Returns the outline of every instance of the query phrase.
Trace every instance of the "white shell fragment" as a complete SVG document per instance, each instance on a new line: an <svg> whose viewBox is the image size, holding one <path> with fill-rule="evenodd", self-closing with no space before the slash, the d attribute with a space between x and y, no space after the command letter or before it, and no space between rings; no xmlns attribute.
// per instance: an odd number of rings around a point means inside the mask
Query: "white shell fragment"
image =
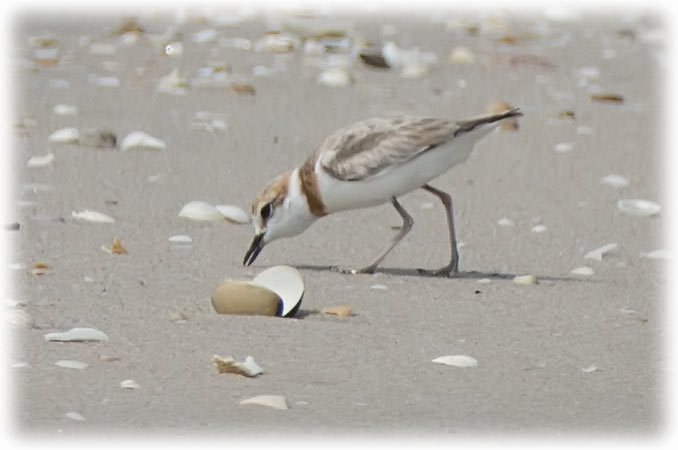
<svg viewBox="0 0 678 450"><path fill-rule="evenodd" d="M284 317L293 316L299 308L304 292L304 283L300 272L294 267L278 265L265 270L257 275L252 281L253 284L266 288L278 295L284 304L280 315Z"/></svg>
<svg viewBox="0 0 678 450"><path fill-rule="evenodd" d="M541 233L546 231L547 230L547 226L542 224L536 224L538 225L534 225L531 229L531 232L537 233Z"/></svg>
<svg viewBox="0 0 678 450"><path fill-rule="evenodd" d="M138 389L141 387L137 382L132 379L128 379L126 380L125 380L120 383L120 387L123 389Z"/></svg>
<svg viewBox="0 0 678 450"><path fill-rule="evenodd" d="M53 113L57 115L63 115L61 116L71 115L75 115L78 113L78 109L76 106L68 104L58 104L53 107Z"/></svg>
<svg viewBox="0 0 678 450"><path fill-rule="evenodd" d="M239 207L234 205L215 205L214 207L228 222L236 224L246 224L250 223L251 219L250 215L246 211Z"/></svg>
<svg viewBox="0 0 678 450"><path fill-rule="evenodd" d="M432 360L432 362L451 366L464 368L471 367L478 367L478 361L474 358L470 356L464 355L448 355L446 356L441 356Z"/></svg>
<svg viewBox="0 0 678 450"><path fill-rule="evenodd" d="M671 252L667 249L658 249L648 252L643 252L639 254L642 258L658 260L663 259L671 259Z"/></svg>
<svg viewBox="0 0 678 450"><path fill-rule="evenodd" d="M43 338L47 341L72 342L101 341L108 341L108 336L101 331L93 328L77 327L64 332L57 332L45 334Z"/></svg>
<svg viewBox="0 0 678 450"><path fill-rule="evenodd" d="M284 397L279 395L261 395L253 397L241 401L239 405L255 405L266 406L274 409L283 410L287 410L288 406L286 401Z"/></svg>
<svg viewBox="0 0 678 450"><path fill-rule="evenodd" d="M169 74L162 76L159 80L157 88L159 92L172 94L177 95L182 95L186 94L186 89L188 86L188 81L184 78L180 77L178 69L174 68Z"/></svg>
<svg viewBox="0 0 678 450"><path fill-rule="evenodd" d="M458 46L453 49L450 53L449 57L452 62L456 64L470 64L474 62L476 58L474 53L468 48L463 46Z"/></svg>
<svg viewBox="0 0 678 450"><path fill-rule="evenodd" d="M619 247L617 243L609 243L593 250L587 253L584 257L584 259L591 259L595 260L602 261L603 257L604 256L616 253Z"/></svg>
<svg viewBox="0 0 678 450"><path fill-rule="evenodd" d="M225 220L224 215L212 205L206 202L197 200L195 201L191 201L184 205L179 213L179 217L183 217L189 219L197 221L209 221L216 222Z"/></svg>
<svg viewBox="0 0 678 450"><path fill-rule="evenodd" d="M72 369L83 370L90 366L89 365L89 364L81 361L75 360L61 360L54 363L54 365L59 367Z"/></svg>
<svg viewBox="0 0 678 450"><path fill-rule="evenodd" d="M575 275L586 276L590 276L594 274L594 272L592 268L587 266L581 266L576 268L571 271L571 274Z"/></svg>
<svg viewBox="0 0 678 450"><path fill-rule="evenodd" d="M538 284L538 282L536 276L529 274L530 275L515 276L513 280L514 283L520 285L534 285Z"/></svg>
<svg viewBox="0 0 678 450"><path fill-rule="evenodd" d="M186 235L173 235L168 238L169 242L176 243L181 243L185 244L192 243L192 239L190 236Z"/></svg>
<svg viewBox="0 0 678 450"><path fill-rule="evenodd" d="M601 178L600 182L607 185L612 187L618 189L629 186L630 184L629 180L625 177L621 175L617 174L611 174Z"/></svg>
<svg viewBox="0 0 678 450"><path fill-rule="evenodd" d="M95 211L89 210L84 210L79 212L74 211L71 213L72 217L77 219L95 223L114 223L115 219L103 213Z"/></svg>
<svg viewBox="0 0 678 450"><path fill-rule="evenodd" d="M142 131L134 131L125 137L120 145L120 150L124 151L135 149L165 150L167 146L165 142Z"/></svg>
<svg viewBox="0 0 678 450"><path fill-rule="evenodd" d="M46 153L48 154L38 156L34 156L29 159L26 164L28 168L41 168L49 166L54 161L55 155L51 152Z"/></svg>
<svg viewBox="0 0 678 450"><path fill-rule="evenodd" d="M79 413L72 411L71 411L64 414L64 417L68 418L68 419L81 422L86 420L84 416Z"/></svg>
<svg viewBox="0 0 678 450"><path fill-rule="evenodd" d="M497 222L498 225L506 227L511 227L515 226L515 222L508 218L504 217L500 219Z"/></svg>
<svg viewBox="0 0 678 450"><path fill-rule="evenodd" d="M53 143L59 143L64 144L73 143L77 143L79 139L79 133L78 129L72 127L68 127L56 131L51 134L48 138L49 141Z"/></svg>
<svg viewBox="0 0 678 450"><path fill-rule="evenodd" d="M231 357L227 357L225 358L217 355L213 355L212 360L216 368L219 373L233 373L249 377L255 377L263 372L263 370L255 361L252 356L247 356L244 362L237 362Z"/></svg>
<svg viewBox="0 0 678 450"><path fill-rule="evenodd" d="M591 365L589 366L580 370L585 373L591 373L599 370L597 366L595 365Z"/></svg>
<svg viewBox="0 0 678 450"><path fill-rule="evenodd" d="M351 84L352 80L351 75L347 69L343 67L335 67L326 70L320 73L318 77L318 83L328 86L333 87L345 87Z"/></svg>
<svg viewBox="0 0 678 450"><path fill-rule="evenodd" d="M559 143L554 146L554 151L557 153L566 153L572 151L574 147L574 143L565 142L561 142L563 143Z"/></svg>
<svg viewBox="0 0 678 450"><path fill-rule="evenodd" d="M654 202L641 199L622 199L617 202L617 209L622 212L630 215L639 216L650 216L658 214L661 210L661 206Z"/></svg>

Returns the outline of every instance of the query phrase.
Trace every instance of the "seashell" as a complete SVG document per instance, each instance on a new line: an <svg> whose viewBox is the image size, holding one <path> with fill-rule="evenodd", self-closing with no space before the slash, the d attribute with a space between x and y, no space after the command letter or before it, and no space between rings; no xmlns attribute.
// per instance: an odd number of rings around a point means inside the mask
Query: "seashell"
<svg viewBox="0 0 678 450"><path fill-rule="evenodd" d="M625 177L621 175L617 174L611 174L601 178L600 182L610 186L617 189L629 186L630 184L629 180Z"/></svg>
<svg viewBox="0 0 678 450"><path fill-rule="evenodd" d="M650 216L658 214L661 210L661 206L654 202L641 199L622 199L617 202L617 209L622 212L630 215L639 216Z"/></svg>
<svg viewBox="0 0 678 450"><path fill-rule="evenodd" d="M498 225L507 227L511 227L515 226L515 222L508 218L504 217L500 219L497 222Z"/></svg>
<svg viewBox="0 0 678 450"><path fill-rule="evenodd" d="M253 284L269 289L276 294L282 300L282 309L279 315L285 317L291 317L295 315L299 308L304 294L304 283L300 272L294 267L278 265L265 270L257 275L252 281Z"/></svg>
<svg viewBox="0 0 678 450"><path fill-rule="evenodd" d="M174 68L169 74L160 77L157 88L158 92L167 93L177 95L182 95L186 94L186 88L188 87L188 83L185 78L180 77L179 74L178 69Z"/></svg>
<svg viewBox="0 0 678 450"><path fill-rule="evenodd" d="M474 358L470 356L464 355L446 355L448 356L443 356L433 359L432 362L451 366L464 368L471 367L478 367L478 361Z"/></svg>
<svg viewBox="0 0 678 450"><path fill-rule="evenodd" d="M80 212L72 211L72 217L77 219L95 223L114 223L115 219L105 214L96 211L88 210L84 210Z"/></svg>
<svg viewBox="0 0 678 450"><path fill-rule="evenodd" d="M75 105L65 104L58 104L53 107L53 113L57 115L63 115L61 116L70 115L75 115L78 113L78 109Z"/></svg>
<svg viewBox="0 0 678 450"><path fill-rule="evenodd" d="M33 319L31 315L26 311L18 308L13 309L9 310L2 313L2 324L11 326L17 328L29 328L33 326Z"/></svg>
<svg viewBox="0 0 678 450"><path fill-rule="evenodd" d="M561 142L563 143L559 143L554 146L554 151L557 153L566 153L572 151L574 148L574 144L569 142Z"/></svg>
<svg viewBox="0 0 678 450"><path fill-rule="evenodd" d="M254 48L255 51L260 52L264 51L271 52L280 53L292 51L295 47L299 45L301 41L289 34L270 34L265 36L255 43Z"/></svg>
<svg viewBox="0 0 678 450"><path fill-rule="evenodd" d="M531 232L539 233L544 232L547 230L547 226L542 224L537 224L531 228Z"/></svg>
<svg viewBox="0 0 678 450"><path fill-rule="evenodd" d="M214 207L229 223L240 224L247 224L251 222L251 216L246 211L239 207L234 205L215 205Z"/></svg>
<svg viewBox="0 0 678 450"><path fill-rule="evenodd" d="M599 370L597 366L595 365L591 365L589 366L580 370L585 373L591 373Z"/></svg>
<svg viewBox="0 0 678 450"><path fill-rule="evenodd" d="M602 261L603 256L616 253L618 250L618 243L609 243L593 250L587 253L584 257L584 259L592 259Z"/></svg>
<svg viewBox="0 0 678 450"><path fill-rule="evenodd" d="M590 276L594 274L594 272L592 268L587 266L581 266L576 268L571 271L571 274L576 275L586 276Z"/></svg>
<svg viewBox="0 0 678 450"><path fill-rule="evenodd" d="M283 410L287 410L288 406L286 401L284 397L279 395L261 395L253 397L241 401L239 405L255 405L266 406L274 409Z"/></svg>
<svg viewBox="0 0 678 450"><path fill-rule="evenodd" d="M192 239L190 236L186 235L173 235L168 238L169 241L173 243L192 243Z"/></svg>
<svg viewBox="0 0 678 450"><path fill-rule="evenodd" d="M134 131L125 137L120 145L120 150L124 151L135 149L165 150L167 146L165 142L142 131Z"/></svg>
<svg viewBox="0 0 678 450"><path fill-rule="evenodd" d="M227 281L218 286L212 293L211 300L213 306L216 312L220 314L281 316L283 308L283 303L280 297L274 292L262 286L253 283L244 281Z"/></svg>
<svg viewBox="0 0 678 450"><path fill-rule="evenodd" d="M214 206L206 202L205 201L191 201L184 205L179 213L179 217L182 217L197 221L211 221L216 222L225 220L224 215Z"/></svg>
<svg viewBox="0 0 678 450"><path fill-rule="evenodd" d="M42 168L51 165L55 158L54 153L50 152L45 155L38 156L34 156L29 159L26 164L28 168Z"/></svg>
<svg viewBox="0 0 678 450"><path fill-rule="evenodd" d="M333 87L345 87L351 84L352 78L350 74L346 68L340 67L334 67L326 70L320 73L317 79L318 83L328 86Z"/></svg>
<svg viewBox="0 0 678 450"><path fill-rule="evenodd" d="M61 360L54 363L54 365L59 367L72 369L83 370L90 366L89 365L89 364L81 361L75 360Z"/></svg>
<svg viewBox="0 0 678 450"><path fill-rule="evenodd" d="M453 48L449 55L449 59L456 64L469 64L474 63L476 59L475 54L471 50L463 46L460 46Z"/></svg>
<svg viewBox="0 0 678 450"><path fill-rule="evenodd" d="M401 70L400 75L402 78L411 79L415 79L420 78L429 73L431 68L431 64L421 61L415 61L404 65Z"/></svg>
<svg viewBox="0 0 678 450"><path fill-rule="evenodd" d="M108 341L108 336L99 330L91 328L76 327L64 332L57 332L45 334L43 338L47 341L72 342L103 341Z"/></svg>
<svg viewBox="0 0 678 450"><path fill-rule="evenodd" d="M71 411L64 414L64 417L68 418L68 419L81 422L86 420L84 416L77 412Z"/></svg>
<svg viewBox="0 0 678 450"><path fill-rule="evenodd" d="M126 379L128 380L124 380L120 383L120 387L123 389L134 389L132 390L138 389L141 387L137 382L132 379Z"/></svg>
<svg viewBox="0 0 678 450"><path fill-rule="evenodd" d="M102 250L110 254L126 254L128 253L126 249L122 246L120 238L116 236L113 241L113 242L110 247L102 246Z"/></svg>
<svg viewBox="0 0 678 450"><path fill-rule="evenodd" d="M657 249L652 251L640 253L640 256L647 259L671 259L671 254L670 250L666 249Z"/></svg>
<svg viewBox="0 0 678 450"><path fill-rule="evenodd" d="M49 135L48 140L53 143L61 143L65 144L72 143L77 143L79 139L79 132L76 128L68 127L56 131Z"/></svg>
<svg viewBox="0 0 678 450"><path fill-rule="evenodd" d="M380 69L391 69L388 63L381 53L382 52L377 50L371 49L362 49L359 54L359 56L363 62L368 66Z"/></svg>
<svg viewBox="0 0 678 450"><path fill-rule="evenodd" d="M536 276L529 274L530 275L515 276L512 281L516 284L523 285L534 285L538 284L538 280L537 280Z"/></svg>
<svg viewBox="0 0 678 450"><path fill-rule="evenodd" d="M212 360L216 368L219 373L233 373L249 377L255 377L263 372L263 370L255 361L252 356L247 356L244 362L237 362L231 357L224 358L217 355L213 355Z"/></svg>

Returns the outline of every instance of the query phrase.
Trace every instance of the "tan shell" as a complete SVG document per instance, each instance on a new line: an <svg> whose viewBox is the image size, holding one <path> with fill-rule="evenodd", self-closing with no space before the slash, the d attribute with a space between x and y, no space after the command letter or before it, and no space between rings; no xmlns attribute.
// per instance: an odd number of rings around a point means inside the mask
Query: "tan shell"
<svg viewBox="0 0 678 450"><path fill-rule="evenodd" d="M227 281L218 286L213 292L211 298L212 304L217 313L222 314L257 315L262 315L275 316L282 308L282 301L278 295L268 289L249 282L239 281Z"/></svg>

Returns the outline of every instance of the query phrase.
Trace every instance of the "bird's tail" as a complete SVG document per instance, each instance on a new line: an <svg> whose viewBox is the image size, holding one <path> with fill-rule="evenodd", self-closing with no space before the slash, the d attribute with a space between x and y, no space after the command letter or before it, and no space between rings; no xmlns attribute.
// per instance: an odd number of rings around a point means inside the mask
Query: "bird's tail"
<svg viewBox="0 0 678 450"><path fill-rule="evenodd" d="M457 121L458 128L454 132L455 137L473 130L477 127L481 125L494 123L509 118L519 117L523 115L518 108L514 108L498 113L493 113L475 117L460 121Z"/></svg>

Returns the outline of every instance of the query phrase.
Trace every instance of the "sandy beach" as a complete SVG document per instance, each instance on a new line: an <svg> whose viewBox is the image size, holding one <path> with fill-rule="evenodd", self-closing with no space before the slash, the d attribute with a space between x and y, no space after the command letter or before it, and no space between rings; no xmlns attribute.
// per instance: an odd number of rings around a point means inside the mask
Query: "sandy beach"
<svg viewBox="0 0 678 450"><path fill-rule="evenodd" d="M661 59L658 17L637 14L623 17L488 14L344 15L233 12L215 10L114 15L24 16L17 25L12 58L15 113L12 149L16 178L3 231L15 245L7 271L12 287L2 311L14 342L5 365L13 394L16 436L126 436L160 431L187 436L336 435L487 436L655 436L663 430L664 372L665 209L651 211L655 203L663 208ZM415 221L413 230L373 275L344 275L329 268L367 265L402 222L390 205L327 216L298 237L270 243L251 267L241 265L253 233L250 225L191 221L177 214L192 199L246 208L271 177L299 165L334 130L369 116L400 113L459 119L482 114L497 100L522 110L518 130L497 130L479 142L471 158L431 183L453 196L461 257L459 278L419 277L417 269L443 266L449 258L444 211L436 198L420 189L400 199ZM210 293L224 279L249 279L274 264L295 266L304 276L305 294L296 318L217 315L210 304ZM387 42L394 43L408 63L384 69L368 66L356 54L366 42L378 50ZM255 378L217 373L211 362L213 353L242 361L250 354L265 371ZM44 335L75 327L93 327L109 336L106 342L46 342ZM167 144L165 149L119 150L120 142L133 131L143 131ZM284 396L288 410L240 404L243 399L266 394ZM455 367L431 362L444 355L466 355L477 360L477 367ZM114 223L93 223L71 216L86 209L112 216ZM50 135L69 126L79 131L77 142L57 143ZM318 313L318 309L349 304L354 314L344 318ZM619 200L647 199L641 212L619 210ZM118 236L127 254L104 252ZM81 370L56 366L63 359L87 363ZM538 284L520 285L513 277L534 274ZM179 245L168 238L186 234L193 242ZM318 80L334 68L333 86ZM117 147L110 147L101 134L116 135ZM120 388L124 380L135 380L134 389ZM610 244L607 251L591 257L590 252Z"/></svg>

